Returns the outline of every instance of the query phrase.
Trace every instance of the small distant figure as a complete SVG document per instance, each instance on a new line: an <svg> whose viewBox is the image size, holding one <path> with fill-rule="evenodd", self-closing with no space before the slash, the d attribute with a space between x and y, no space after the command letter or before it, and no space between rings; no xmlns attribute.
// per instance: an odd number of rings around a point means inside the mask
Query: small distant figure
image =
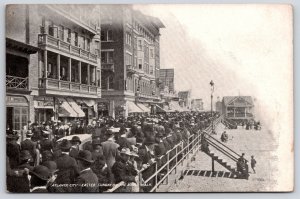
<svg viewBox="0 0 300 199"><path fill-rule="evenodd" d="M256 173L255 169L256 163L256 159L255 161L253 154L251 157L251 167L254 173Z"/></svg>
<svg viewBox="0 0 300 199"><path fill-rule="evenodd" d="M221 136L221 141L223 142L227 142L228 140L228 133L227 135L226 131L224 131Z"/></svg>

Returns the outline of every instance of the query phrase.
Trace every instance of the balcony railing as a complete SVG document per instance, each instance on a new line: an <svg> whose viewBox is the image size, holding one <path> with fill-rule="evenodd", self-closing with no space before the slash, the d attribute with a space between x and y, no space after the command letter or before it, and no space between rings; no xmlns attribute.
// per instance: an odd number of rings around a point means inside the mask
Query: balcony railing
<svg viewBox="0 0 300 199"><path fill-rule="evenodd" d="M126 65L127 72L132 74L137 73L137 71L135 67L132 66L134 65Z"/></svg>
<svg viewBox="0 0 300 199"><path fill-rule="evenodd" d="M22 89L28 89L28 77L25 78L19 77L14 76L6 75L6 86L7 88Z"/></svg>
<svg viewBox="0 0 300 199"><path fill-rule="evenodd" d="M155 95L150 94L146 94L138 92L136 92L135 96L136 94L136 97L148 98L151 99L160 99L160 97Z"/></svg>
<svg viewBox="0 0 300 199"><path fill-rule="evenodd" d="M98 87L94 85L89 85L72 82L55 79L47 78L40 78L39 81L39 88L46 89L58 90L67 91L78 92L83 93L94 94L96 95L100 93L100 87Z"/></svg>
<svg viewBox="0 0 300 199"><path fill-rule="evenodd" d="M110 63L101 63L101 69L105 70L109 70L113 72L114 72L114 64Z"/></svg>
<svg viewBox="0 0 300 199"><path fill-rule="evenodd" d="M71 45L70 43L66 42L47 34L39 34L38 37L38 44L40 45L44 45L59 49L63 51L90 61L97 62L97 55L90 52L82 49L76 46Z"/></svg>

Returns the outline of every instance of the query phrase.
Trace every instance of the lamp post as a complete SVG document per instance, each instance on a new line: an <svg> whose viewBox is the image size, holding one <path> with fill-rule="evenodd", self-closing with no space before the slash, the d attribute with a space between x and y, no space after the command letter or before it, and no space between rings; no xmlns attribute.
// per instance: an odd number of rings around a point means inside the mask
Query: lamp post
<svg viewBox="0 0 300 199"><path fill-rule="evenodd" d="M212 116L211 120L212 132L212 134L215 134L214 130L213 119L213 97L214 87L214 83L212 79L209 84L210 84L211 88L211 118Z"/></svg>

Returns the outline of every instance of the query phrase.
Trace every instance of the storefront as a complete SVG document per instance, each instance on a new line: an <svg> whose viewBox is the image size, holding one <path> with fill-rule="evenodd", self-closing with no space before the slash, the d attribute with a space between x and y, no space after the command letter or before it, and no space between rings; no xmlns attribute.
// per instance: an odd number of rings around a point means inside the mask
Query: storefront
<svg viewBox="0 0 300 199"><path fill-rule="evenodd" d="M54 101L53 97L49 97L35 96L34 99L35 120L35 122L36 122L40 124L44 122L50 121L54 119Z"/></svg>
<svg viewBox="0 0 300 199"><path fill-rule="evenodd" d="M12 129L17 131L21 131L24 127L25 126L27 126L29 121L29 103L25 96L6 95L6 116L7 116L6 120L6 124L7 128Z"/></svg>

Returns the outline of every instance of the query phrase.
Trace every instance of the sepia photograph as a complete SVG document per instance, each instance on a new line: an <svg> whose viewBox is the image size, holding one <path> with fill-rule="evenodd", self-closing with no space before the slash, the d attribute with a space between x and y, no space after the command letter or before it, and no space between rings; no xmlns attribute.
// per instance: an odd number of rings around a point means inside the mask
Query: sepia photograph
<svg viewBox="0 0 300 199"><path fill-rule="evenodd" d="M5 33L6 91L5 95L6 121L6 180L5 191L11 193L108 193L248 192L292 192L294 188L294 137L293 50L293 7L288 4L7 4L5 12Z"/></svg>

